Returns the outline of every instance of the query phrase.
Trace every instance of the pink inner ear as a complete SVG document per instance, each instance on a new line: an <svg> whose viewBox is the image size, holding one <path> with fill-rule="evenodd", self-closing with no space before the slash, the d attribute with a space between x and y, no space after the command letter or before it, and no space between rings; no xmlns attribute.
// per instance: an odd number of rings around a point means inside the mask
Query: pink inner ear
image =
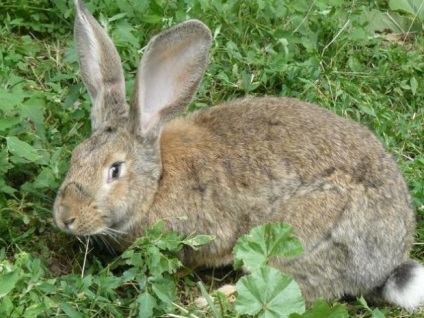
<svg viewBox="0 0 424 318"><path fill-rule="evenodd" d="M149 130L164 124L173 115L182 112L184 107L188 104L195 94L205 69L211 40L210 32L208 28L200 22L194 20L183 23L161 33L150 41L138 71L133 103L132 107L139 108L134 113L139 116L135 129L144 134Z"/></svg>
<svg viewBox="0 0 424 318"><path fill-rule="evenodd" d="M193 75L192 62L197 58L193 55L196 53L192 46L192 41L187 41L175 47L172 47L167 50L160 52L153 51L145 61L144 66L144 70L142 74L142 90L144 94L143 107L143 112L159 112L167 106L171 105L178 99L181 92L188 83L190 83L190 79Z"/></svg>
<svg viewBox="0 0 424 318"><path fill-rule="evenodd" d="M140 92L139 97L139 105L142 110L142 130L151 128L152 124L160 119L159 113L165 108L175 104L187 94L187 86L191 86L200 78L203 73L203 68L199 71L196 67L196 63L199 59L198 55L203 54L199 48L202 44L195 38L190 38L177 45L166 47L159 47L151 50L144 58L140 72L141 79L139 88Z"/></svg>

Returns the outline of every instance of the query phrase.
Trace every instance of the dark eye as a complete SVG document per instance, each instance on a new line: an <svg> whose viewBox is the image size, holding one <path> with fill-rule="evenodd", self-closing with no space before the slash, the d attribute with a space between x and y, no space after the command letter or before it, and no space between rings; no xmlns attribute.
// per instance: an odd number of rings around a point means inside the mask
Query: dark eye
<svg viewBox="0 0 424 318"><path fill-rule="evenodd" d="M108 175L108 179L107 181L108 183L119 178L121 174L122 166L123 162L114 162L109 169Z"/></svg>

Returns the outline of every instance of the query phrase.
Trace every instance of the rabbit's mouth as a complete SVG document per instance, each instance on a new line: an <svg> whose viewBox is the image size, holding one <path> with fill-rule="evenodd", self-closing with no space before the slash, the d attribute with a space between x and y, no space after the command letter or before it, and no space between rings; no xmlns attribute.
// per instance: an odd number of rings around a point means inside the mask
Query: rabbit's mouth
<svg viewBox="0 0 424 318"><path fill-rule="evenodd" d="M122 220L103 227L97 229L94 233L84 236L89 240L93 239L97 244L105 246L111 254L116 254L117 252L125 250L132 242L128 241L128 235L127 231L122 230L128 225Z"/></svg>

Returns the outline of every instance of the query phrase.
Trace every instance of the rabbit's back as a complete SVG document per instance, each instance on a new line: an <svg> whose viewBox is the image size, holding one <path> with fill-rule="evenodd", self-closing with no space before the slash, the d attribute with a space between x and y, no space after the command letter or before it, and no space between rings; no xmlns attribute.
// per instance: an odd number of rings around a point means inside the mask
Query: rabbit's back
<svg viewBox="0 0 424 318"><path fill-rule="evenodd" d="M213 255L213 248L205 251L204 258L198 253L186 262L196 265L219 265L231 257L231 250L236 239L256 225L276 221L285 221L293 226L297 235L301 238L307 250L339 232L345 241L356 240L359 234L370 235L369 240L385 241L390 253L394 253L392 243L399 247L399 254L406 253L411 243L414 224L414 216L406 186L395 164L376 137L367 129L317 106L286 98L253 98L241 100L199 111L184 118L175 119L165 126L161 137L162 175L151 215L169 218L185 215L197 222L171 222L171 228L189 234L193 232L217 235L217 255ZM399 244L398 234L407 238Z"/></svg>
<svg viewBox="0 0 424 318"><path fill-rule="evenodd" d="M184 250L182 260L189 266L217 266L231 263L233 245L240 235L248 233L253 226L269 222L283 221L291 224L304 245L305 254L293 263L279 260L275 265L294 277L300 285L308 286L305 291L311 299L320 295L358 294L382 283L397 264L406 258L413 241L415 219L406 185L394 162L376 137L367 129L317 106L286 98L254 98L237 101L197 112L185 118L174 120L164 127L161 144L162 160L162 175L151 216L171 219L170 228L188 235L194 232L216 235L216 240L204 249L195 252ZM320 285L313 290L314 280ZM179 220L185 214L189 220ZM335 285L324 281L338 281Z"/></svg>

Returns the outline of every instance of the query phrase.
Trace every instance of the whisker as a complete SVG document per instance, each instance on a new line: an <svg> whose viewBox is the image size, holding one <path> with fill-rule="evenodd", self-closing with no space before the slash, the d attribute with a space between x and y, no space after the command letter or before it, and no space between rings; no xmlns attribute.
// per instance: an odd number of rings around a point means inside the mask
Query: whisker
<svg viewBox="0 0 424 318"><path fill-rule="evenodd" d="M104 240L103 239L100 235L97 235L93 236L93 239L96 241L97 245L104 246L105 244Z"/></svg>
<svg viewBox="0 0 424 318"><path fill-rule="evenodd" d="M105 244L108 250L111 255L116 255L116 251L113 247L109 241L105 240Z"/></svg>
<svg viewBox="0 0 424 318"><path fill-rule="evenodd" d="M116 243L120 245L120 241L118 241L122 238L123 234L114 232L114 231L109 228L105 228L102 234L107 236L113 239Z"/></svg>
<svg viewBox="0 0 424 318"><path fill-rule="evenodd" d="M92 237L96 243L96 244L100 245L100 243L103 243L97 235L93 235Z"/></svg>
<svg viewBox="0 0 424 318"><path fill-rule="evenodd" d="M124 232L126 231L122 231L107 227L106 229L108 232L112 232L118 234L124 235L128 233Z"/></svg>
<svg viewBox="0 0 424 318"><path fill-rule="evenodd" d="M101 241L103 246L105 246L109 253L113 255L114 253L115 255L115 251L109 242L101 233L98 237L99 240Z"/></svg>

